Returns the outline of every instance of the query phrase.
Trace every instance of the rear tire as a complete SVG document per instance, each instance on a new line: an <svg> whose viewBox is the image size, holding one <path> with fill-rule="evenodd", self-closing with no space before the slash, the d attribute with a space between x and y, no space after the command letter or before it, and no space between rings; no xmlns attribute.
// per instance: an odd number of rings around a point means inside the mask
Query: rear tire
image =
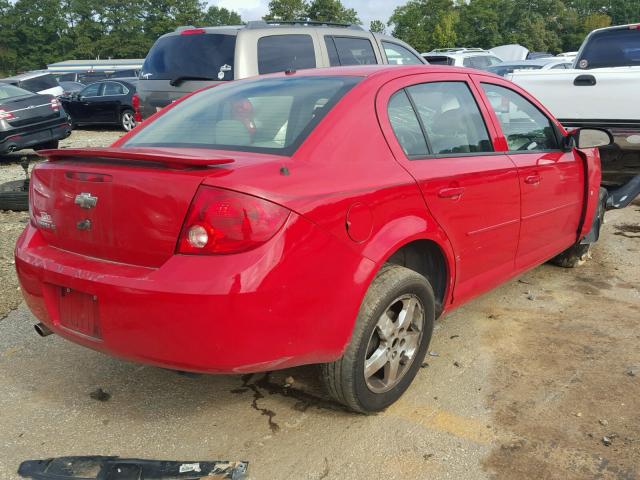
<svg viewBox="0 0 640 480"><path fill-rule="evenodd" d="M59 141L57 140L51 140L53 141L46 142L32 147L34 151L44 150L49 149L57 149L59 146Z"/></svg>
<svg viewBox="0 0 640 480"><path fill-rule="evenodd" d="M321 378L329 394L336 400L355 412L370 413L381 411L399 399L412 382L422 363L431 339L435 318L435 300L433 290L427 279L418 273L401 266L387 265L381 269L368 289L358 314L350 342L341 358L334 362L321 365Z"/></svg>
<svg viewBox="0 0 640 480"><path fill-rule="evenodd" d="M123 129L127 132L131 131L136 125L134 114L135 113L131 110L128 109L121 112L120 120L120 124Z"/></svg>
<svg viewBox="0 0 640 480"><path fill-rule="evenodd" d="M29 195L27 190L24 189L25 180L18 180L14 181L8 182L0 185L0 210L24 211L28 211L28 199Z"/></svg>

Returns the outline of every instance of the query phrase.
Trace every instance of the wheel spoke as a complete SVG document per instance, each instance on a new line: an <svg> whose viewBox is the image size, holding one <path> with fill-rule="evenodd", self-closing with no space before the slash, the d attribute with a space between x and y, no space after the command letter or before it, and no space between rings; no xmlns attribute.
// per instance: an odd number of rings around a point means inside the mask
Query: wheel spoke
<svg viewBox="0 0 640 480"><path fill-rule="evenodd" d="M420 337L420 332L408 332L404 337L406 342L403 347L403 351L409 354L405 355L410 358L415 354L415 350L417 349Z"/></svg>
<svg viewBox="0 0 640 480"><path fill-rule="evenodd" d="M369 358L370 359L365 360L365 378L369 378L385 366L388 361L386 348L379 347Z"/></svg>
<svg viewBox="0 0 640 480"><path fill-rule="evenodd" d="M397 355L395 359L390 359L388 364L385 367L384 383L388 386L393 386L397 380L399 371L401 355Z"/></svg>
<svg viewBox="0 0 640 480"><path fill-rule="evenodd" d="M379 333L380 338L385 341L389 340L393 334L394 330L396 329L396 325L394 323L388 315L388 312L383 313L378 322L377 326Z"/></svg>
<svg viewBox="0 0 640 480"><path fill-rule="evenodd" d="M407 330L413 321L414 316L417 305L417 300L412 297L404 301L402 310L399 315L398 320L398 329L402 329Z"/></svg>

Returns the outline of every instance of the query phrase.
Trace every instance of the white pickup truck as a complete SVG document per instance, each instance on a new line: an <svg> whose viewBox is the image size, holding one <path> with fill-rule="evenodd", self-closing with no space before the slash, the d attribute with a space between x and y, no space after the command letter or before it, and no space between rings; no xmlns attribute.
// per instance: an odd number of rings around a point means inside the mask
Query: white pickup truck
<svg viewBox="0 0 640 480"><path fill-rule="evenodd" d="M589 33L581 47L571 70L523 70L514 72L509 78L539 99L560 121L566 128L589 127L599 127L608 129L614 135L615 145L601 149L603 172L603 184L608 185L618 185L626 182L635 175L640 174L640 24L599 29Z"/></svg>

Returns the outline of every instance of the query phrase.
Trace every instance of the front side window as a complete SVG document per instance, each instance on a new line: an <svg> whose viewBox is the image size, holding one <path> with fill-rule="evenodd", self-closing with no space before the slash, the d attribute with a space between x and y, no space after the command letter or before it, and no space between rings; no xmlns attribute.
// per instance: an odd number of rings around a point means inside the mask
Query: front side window
<svg viewBox="0 0 640 480"><path fill-rule="evenodd" d="M388 105L388 115L393 131L405 154L408 158L423 157L429 154L425 138L418 119L404 89L392 95Z"/></svg>
<svg viewBox="0 0 640 480"><path fill-rule="evenodd" d="M332 36L325 36L325 43L329 52L330 66L362 65L377 64L377 60L371 43L368 39L363 38Z"/></svg>
<svg viewBox="0 0 640 480"><path fill-rule="evenodd" d="M99 96L99 92L102 85L103 84L97 83L88 86L80 92L83 97L94 97Z"/></svg>
<svg viewBox="0 0 640 480"><path fill-rule="evenodd" d="M389 64L396 65L403 65L424 64L416 55L406 48L398 44L383 41L382 45L385 51Z"/></svg>
<svg viewBox="0 0 640 480"><path fill-rule="evenodd" d="M551 120L534 105L525 98L512 90L494 84L482 83L482 87L499 121L510 151L517 152L555 150L559 149L558 140Z"/></svg>
<svg viewBox="0 0 640 480"><path fill-rule="evenodd" d="M432 154L437 155L445 155L488 152L493 152L493 147L486 126L481 113L467 84L463 82L435 82L411 86L407 90L412 99L422 121Z"/></svg>
<svg viewBox="0 0 640 480"><path fill-rule="evenodd" d="M235 82L209 89L188 98L148 125L126 143L124 147L170 147L205 148L291 155L324 117L343 96L360 81L360 77L321 77L309 76L259 79Z"/></svg>
<svg viewBox="0 0 640 480"><path fill-rule="evenodd" d="M305 34L303 35L276 35L263 37L258 40L258 68L259 74L264 74L295 70L316 68L315 50L312 37Z"/></svg>

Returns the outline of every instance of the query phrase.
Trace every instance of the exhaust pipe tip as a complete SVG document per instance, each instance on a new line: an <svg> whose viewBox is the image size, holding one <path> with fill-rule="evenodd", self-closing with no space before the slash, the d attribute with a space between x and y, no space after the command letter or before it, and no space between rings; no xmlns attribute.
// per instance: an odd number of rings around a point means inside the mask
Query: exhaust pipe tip
<svg viewBox="0 0 640 480"><path fill-rule="evenodd" d="M37 334L42 337L46 337L54 333L54 332L50 330L47 326L42 323L39 323L33 326Z"/></svg>

